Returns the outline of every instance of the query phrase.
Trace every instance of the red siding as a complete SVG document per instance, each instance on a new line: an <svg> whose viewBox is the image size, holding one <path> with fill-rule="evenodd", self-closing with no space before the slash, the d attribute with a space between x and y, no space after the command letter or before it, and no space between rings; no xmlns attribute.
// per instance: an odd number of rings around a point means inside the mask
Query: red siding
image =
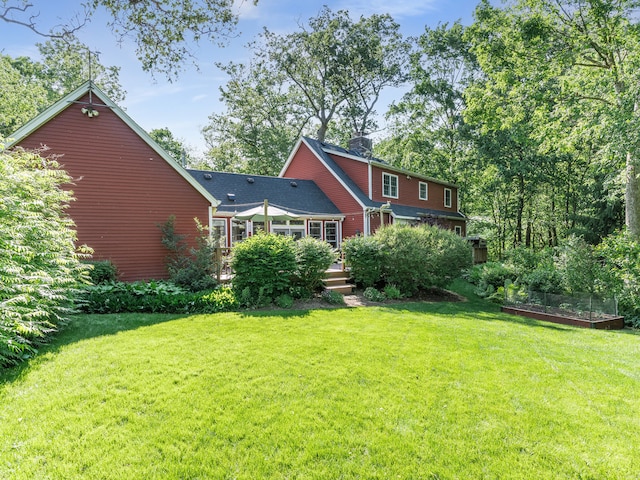
<svg viewBox="0 0 640 480"><path fill-rule="evenodd" d="M350 178L355 182L365 195L369 196L368 164L366 163L337 155L330 154L331 157Z"/></svg>
<svg viewBox="0 0 640 480"><path fill-rule="evenodd" d="M352 236L359 232L364 232L363 208L344 187L326 168L309 148L302 142L299 148L283 175L285 177L313 180L318 186L332 201L342 213L345 217L342 228L342 237L345 238Z"/></svg>
<svg viewBox="0 0 640 480"><path fill-rule="evenodd" d="M375 165L372 170L372 182L373 200L383 202L389 200L393 203L437 210L454 213L458 212L457 201L457 188L447 186L434 182L416 178L409 175L382 169ZM398 176L398 198L396 199L382 196L382 176L383 172ZM428 183L428 201L420 200L419 195L419 182ZM450 209L444 206L444 188L449 188L452 193L452 200Z"/></svg>
<svg viewBox="0 0 640 480"><path fill-rule="evenodd" d="M110 109L101 107L99 117L89 118L80 112L81 105L72 105L21 142L22 147L35 148L46 144L50 149L48 153L62 156L57 160L75 181L70 187L76 199L67 210L77 227L79 244L86 244L94 249L94 260L108 259L114 262L120 271L120 279L127 281L143 279L166 278L165 258L168 253L161 243L161 235L158 225L163 223L172 215L176 215L176 232L187 234L193 240L198 234L193 218L197 217L203 224L208 225L208 201L181 176ZM101 102L94 94L94 104Z"/></svg>

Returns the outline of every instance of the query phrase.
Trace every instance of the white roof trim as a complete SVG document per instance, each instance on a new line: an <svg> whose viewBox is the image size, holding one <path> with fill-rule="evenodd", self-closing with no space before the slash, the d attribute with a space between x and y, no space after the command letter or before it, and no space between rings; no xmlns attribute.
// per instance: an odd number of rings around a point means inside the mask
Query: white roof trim
<svg viewBox="0 0 640 480"><path fill-rule="evenodd" d="M221 202L212 195L198 182L170 155L156 142L150 137L148 133L135 122L103 92L89 80L42 112L11 135L7 147L14 146L67 108L84 95L90 91L100 99L109 108L165 161L195 189L216 208Z"/></svg>

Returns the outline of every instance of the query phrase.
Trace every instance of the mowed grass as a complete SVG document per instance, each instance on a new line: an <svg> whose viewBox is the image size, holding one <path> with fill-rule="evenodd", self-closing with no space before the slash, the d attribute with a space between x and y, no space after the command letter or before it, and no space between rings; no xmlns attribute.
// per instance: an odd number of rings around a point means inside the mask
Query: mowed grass
<svg viewBox="0 0 640 480"><path fill-rule="evenodd" d="M515 318L497 312L495 307L474 303L411 304L389 307L196 316L130 315L78 316L54 344L26 366L3 372L0 383L0 478L7 479L235 479L278 478L303 479L510 479L634 479L640 476L640 336L627 332L608 332L573 328Z"/></svg>

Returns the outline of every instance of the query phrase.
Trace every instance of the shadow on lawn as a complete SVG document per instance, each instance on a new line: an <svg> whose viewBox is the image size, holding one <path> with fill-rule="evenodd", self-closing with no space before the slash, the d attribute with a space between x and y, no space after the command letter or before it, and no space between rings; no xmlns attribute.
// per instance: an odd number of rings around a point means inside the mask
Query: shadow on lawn
<svg viewBox="0 0 640 480"><path fill-rule="evenodd" d="M85 314L73 316L67 324L61 327L59 332L46 344L39 347L37 355L16 366L0 369L0 386L18 379L27 372L30 367L37 364L47 353L54 353L64 346L75 343L79 341L102 336L113 335L121 332L158 324L186 317L186 314L152 314L140 313L134 314L129 313L125 314Z"/></svg>

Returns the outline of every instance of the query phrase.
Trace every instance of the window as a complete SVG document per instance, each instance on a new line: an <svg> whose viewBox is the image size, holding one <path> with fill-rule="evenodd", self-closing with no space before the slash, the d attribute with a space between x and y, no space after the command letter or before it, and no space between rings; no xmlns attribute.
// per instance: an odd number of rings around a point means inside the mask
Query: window
<svg viewBox="0 0 640 480"><path fill-rule="evenodd" d="M454 229L455 229L455 233L460 236L462 235L462 227L460 226L455 226Z"/></svg>
<svg viewBox="0 0 640 480"><path fill-rule="evenodd" d="M240 241L244 240L246 237L246 223L247 222L233 219L232 222L232 240L233 244Z"/></svg>
<svg viewBox="0 0 640 480"><path fill-rule="evenodd" d="M212 235L213 239L219 247L226 247L226 220L222 219L212 219Z"/></svg>
<svg viewBox="0 0 640 480"><path fill-rule="evenodd" d="M272 232L278 235L291 236L296 240L301 238L305 236L304 220L290 220L288 221L272 221Z"/></svg>
<svg viewBox="0 0 640 480"><path fill-rule="evenodd" d="M452 207L452 193L451 189L445 187L444 192L444 206L448 208Z"/></svg>
<svg viewBox="0 0 640 480"><path fill-rule="evenodd" d="M419 199L422 200L428 200L428 184L424 182L419 182Z"/></svg>
<svg viewBox="0 0 640 480"><path fill-rule="evenodd" d="M396 175L392 175L387 173L383 173L383 196L388 197L394 198L398 198L398 178Z"/></svg>
<svg viewBox="0 0 640 480"><path fill-rule="evenodd" d="M317 239L322 239L322 222L316 221L310 221L309 224L309 236L310 236Z"/></svg>
<svg viewBox="0 0 640 480"><path fill-rule="evenodd" d="M329 243L333 248L338 249L338 226L337 222L329 221L325 223L325 241Z"/></svg>

